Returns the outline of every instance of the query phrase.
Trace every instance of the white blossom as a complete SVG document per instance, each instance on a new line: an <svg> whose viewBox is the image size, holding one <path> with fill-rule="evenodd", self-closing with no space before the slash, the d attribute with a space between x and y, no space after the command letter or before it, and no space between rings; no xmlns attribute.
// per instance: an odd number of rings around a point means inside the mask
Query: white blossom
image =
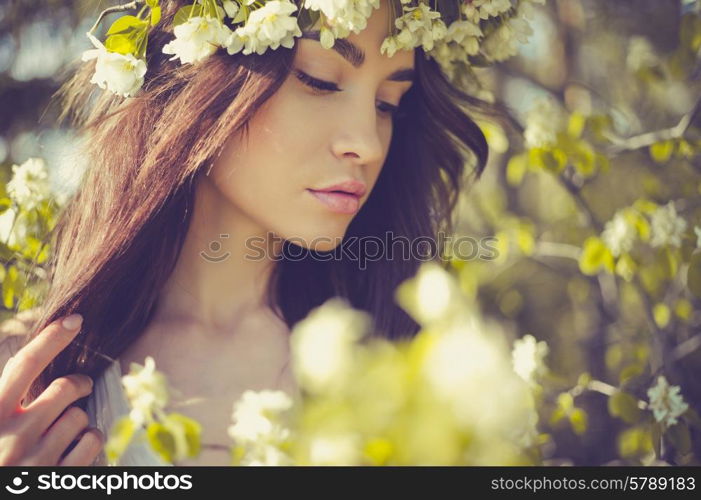
<svg viewBox="0 0 701 500"><path fill-rule="evenodd" d="M290 337L293 354L293 365L295 376L302 386L311 391L319 392L327 391L339 386L345 379L353 361L353 350L355 342L365 334L369 325L369 318L364 312L353 310L343 299L333 298L311 311L305 319L296 324Z"/></svg>
<svg viewBox="0 0 701 500"><path fill-rule="evenodd" d="M537 341L534 336L529 334L515 341L513 346L512 355L512 362L514 371L523 379L529 383L533 383L535 379L545 374L547 370L544 361L549 351L548 344L544 341Z"/></svg>
<svg viewBox="0 0 701 500"><path fill-rule="evenodd" d="M122 54L108 51L104 45L90 33L86 34L96 48L83 52L82 61L97 59L93 76L91 82L103 89L107 89L113 93L127 97L134 95L142 86L147 68L144 60L138 59L131 54Z"/></svg>
<svg viewBox="0 0 701 500"><path fill-rule="evenodd" d="M332 47L335 39L347 37L351 32L358 33L366 28L368 18L372 15L372 10L380 7L380 0L306 0L304 7L313 11L320 11L325 17L327 26L322 26L321 30L322 40L320 40L325 48Z"/></svg>
<svg viewBox="0 0 701 500"><path fill-rule="evenodd" d="M452 79L454 69L453 61L464 61L469 53L464 46L443 39L434 44L434 48L427 53L438 62L442 69L442 71ZM399 48L393 47L388 47L387 50L394 53ZM467 42L469 47L469 39L466 39Z"/></svg>
<svg viewBox="0 0 701 500"><path fill-rule="evenodd" d="M533 106L527 114L524 137L527 147L531 148L536 147L542 147L554 144L557 139L557 132L563 129L566 124L566 114L555 100L550 98L540 98Z"/></svg>
<svg viewBox="0 0 701 500"><path fill-rule="evenodd" d="M426 52L432 50L436 42L444 38L447 33L447 27L441 18L441 14L431 9L428 5L422 3L415 7L409 7L403 6L403 14L395 20L395 27L400 31L397 35L386 37L380 48L381 53L386 53L390 58L399 49L410 50L421 45Z"/></svg>
<svg viewBox="0 0 701 500"><path fill-rule="evenodd" d="M152 421L155 412L163 410L168 401L168 390L165 376L155 369L155 360L148 355L143 366L137 363L131 363L130 372L122 377L122 383L131 406L130 417L137 426Z"/></svg>
<svg viewBox="0 0 701 500"><path fill-rule="evenodd" d="M527 42L529 36L533 33L532 29L527 21L519 16L515 16L507 20L502 24L492 33L486 37L482 45L483 53L493 61L502 61L516 55L518 51L519 45Z"/></svg>
<svg viewBox="0 0 701 500"><path fill-rule="evenodd" d="M687 222L677 215L676 209L673 202L669 203L656 209L651 216L651 239L650 244L654 247L669 245L678 247L681 246L681 238L687 227Z"/></svg>
<svg viewBox="0 0 701 500"><path fill-rule="evenodd" d="M481 19L487 19L490 17L495 17L507 11L512 7L511 0L474 0L469 3L465 3L463 9L468 17L474 17L476 13Z"/></svg>
<svg viewBox="0 0 701 500"><path fill-rule="evenodd" d="M331 466L336 465L340 466L357 464L362 458L361 449L362 441L358 435L351 433L338 433L334 434L328 433L312 437L309 446L309 459L312 465L326 465Z"/></svg>
<svg viewBox="0 0 701 500"><path fill-rule="evenodd" d="M479 50L478 38L484 36L479 26L469 21L462 20L453 22L448 28L444 41L449 42L455 42L463 46L467 54L472 55L477 54Z"/></svg>
<svg viewBox="0 0 701 500"><path fill-rule="evenodd" d="M29 210L36 208L41 201L49 198L51 194L48 171L46 163L42 158L30 158L21 165L12 165L13 176L6 186L8 195L22 208Z"/></svg>
<svg viewBox="0 0 701 500"><path fill-rule="evenodd" d="M617 257L631 250L635 241L636 235L635 228L626 219L624 212L618 211L611 220L607 222L601 236L604 242L614 256Z"/></svg>
<svg viewBox="0 0 701 500"><path fill-rule="evenodd" d="M626 64L629 69L634 72L658 64L659 60L650 41L646 38L641 36L634 36L629 39L627 51Z"/></svg>
<svg viewBox="0 0 701 500"><path fill-rule="evenodd" d="M283 391L271 390L255 391L247 390L235 404L232 417L233 423L228 429L228 434L245 452L241 460L241 465L286 465L291 464L290 457L281 449L281 445L290 437L291 432L282 418L282 414L291 408L293 403L289 396Z"/></svg>
<svg viewBox="0 0 701 500"><path fill-rule="evenodd" d="M296 10L298 6L287 0L269 0L264 6L251 12L244 26L239 27L231 34L227 43L227 53L234 54L242 51L245 56L252 53L263 54L268 48L276 49L280 46L292 48L294 44L294 38L302 35L296 18L290 14Z"/></svg>
<svg viewBox="0 0 701 500"><path fill-rule="evenodd" d="M439 332L426 355L422 369L422 373L437 397L449 405L457 422L461 424L476 425L485 432L508 427L507 422L513 422L514 416L522 411L527 398L526 384L515 374L509 363L508 352L500 342L483 333L490 328L474 317L461 320ZM485 398L483 394L492 394L492 398Z"/></svg>
<svg viewBox="0 0 701 500"><path fill-rule="evenodd" d="M450 74L451 70L451 63L454 61L466 61L469 55L476 55L479 51L479 39L483 34L479 26L470 21L461 20L452 22L448 27L446 35L435 43L433 49L427 52L445 69L446 73Z"/></svg>
<svg viewBox="0 0 701 500"><path fill-rule="evenodd" d="M231 0L225 0L223 3L223 8L227 16L231 18L235 18L239 10L239 5L235 2Z"/></svg>
<svg viewBox="0 0 701 500"><path fill-rule="evenodd" d="M304 7L312 11L321 11L328 19L333 20L338 17L353 3L352 0L305 0Z"/></svg>
<svg viewBox="0 0 701 500"><path fill-rule="evenodd" d="M180 59L181 63L196 63L214 54L219 47L226 47L232 31L217 18L196 16L174 27L175 39L163 46L162 52L166 54L175 54L170 60Z"/></svg>
<svg viewBox="0 0 701 500"><path fill-rule="evenodd" d="M688 408L688 404L684 402L683 398L680 393L680 386L670 386L668 382L664 376L659 376L656 385L647 391L650 403L650 408L653 413L656 420L663 423L668 427L677 423L677 418L685 412Z"/></svg>
<svg viewBox="0 0 701 500"><path fill-rule="evenodd" d="M264 390L258 391L246 390L234 405L233 416L234 424L229 427L228 432L231 438L240 443L257 441L263 439L278 441L286 439L289 435L289 430L284 427L280 421L279 414L291 408L293 400L283 391Z"/></svg>

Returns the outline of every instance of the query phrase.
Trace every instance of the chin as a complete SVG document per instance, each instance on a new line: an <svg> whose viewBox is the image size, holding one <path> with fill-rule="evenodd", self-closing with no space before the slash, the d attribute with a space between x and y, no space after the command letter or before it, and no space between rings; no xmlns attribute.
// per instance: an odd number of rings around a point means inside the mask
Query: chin
<svg viewBox="0 0 701 500"><path fill-rule="evenodd" d="M289 233L285 238L289 242L295 245L319 252L326 252L331 251L340 246L342 242L350 221L348 221L340 226L336 226L325 231L308 231L293 233Z"/></svg>

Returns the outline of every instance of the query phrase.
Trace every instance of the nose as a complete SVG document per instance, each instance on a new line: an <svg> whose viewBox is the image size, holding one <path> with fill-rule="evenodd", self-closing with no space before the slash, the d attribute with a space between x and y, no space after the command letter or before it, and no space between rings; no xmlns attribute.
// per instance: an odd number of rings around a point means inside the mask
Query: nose
<svg viewBox="0 0 701 500"><path fill-rule="evenodd" d="M332 145L333 154L340 159L353 158L355 163L362 165L371 164L382 161L384 148L381 133L378 127L378 118L374 100L371 106L364 105L351 104L338 122L337 132Z"/></svg>

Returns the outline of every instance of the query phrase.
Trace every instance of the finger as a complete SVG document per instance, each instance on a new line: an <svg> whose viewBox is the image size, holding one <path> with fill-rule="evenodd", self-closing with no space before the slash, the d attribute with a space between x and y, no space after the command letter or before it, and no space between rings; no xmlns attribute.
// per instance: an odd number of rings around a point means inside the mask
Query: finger
<svg viewBox="0 0 701 500"><path fill-rule="evenodd" d="M48 388L24 409L24 418L28 419L27 425L40 429L40 432L44 432L61 413L70 405L79 399L91 394L93 386L93 381L89 376L82 374L70 374L52 381Z"/></svg>
<svg viewBox="0 0 701 500"><path fill-rule="evenodd" d="M78 466L91 465L102 450L105 442L104 434L98 428L89 428L81 437L75 447L57 464L60 466Z"/></svg>
<svg viewBox="0 0 701 500"><path fill-rule="evenodd" d="M89 424L89 419L87 415L83 410L76 406L71 406L61 415L41 439L38 444L37 448L36 459L40 464L56 464L66 449Z"/></svg>
<svg viewBox="0 0 701 500"><path fill-rule="evenodd" d="M37 378L50 362L54 358L67 346L80 330L82 319L81 315L75 314L58 321L52 322L7 362L0 379L0 414L7 414L15 410L28 390L33 381Z"/></svg>

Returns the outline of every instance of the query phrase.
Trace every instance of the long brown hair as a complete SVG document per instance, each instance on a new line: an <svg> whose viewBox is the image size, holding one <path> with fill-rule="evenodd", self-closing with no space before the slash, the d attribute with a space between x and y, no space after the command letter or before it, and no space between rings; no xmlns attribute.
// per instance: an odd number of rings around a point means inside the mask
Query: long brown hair
<svg viewBox="0 0 701 500"><path fill-rule="evenodd" d="M101 92L90 83L94 65L82 65L57 93L64 107L62 118L70 117L88 138L84 150L90 162L80 185L67 204L52 235L54 250L50 266L50 286L28 341L52 321L76 311L85 317L81 333L44 371L31 388L30 397L35 398L54 378L78 371L96 377L140 336L153 317L160 291L174 267L191 221L195 189L199 178L217 156L226 140L237 131L247 132L247 123L264 102L276 92L288 75L295 48L270 50L262 55L227 55L222 49L199 65L180 65L158 51L173 36L165 29L184 0L161 0L164 20L149 37L148 70L142 92L127 100ZM419 47L415 53L418 79L402 100L386 162L369 199L350 225L346 236L383 236L388 232L413 240L422 237L437 240L438 231L452 231L451 215L459 192L471 175L478 179L487 161L488 151L485 137L469 113L494 114L495 108L458 90L447 81L432 58L427 60ZM419 258L370 260L364 270L348 259L318 260L310 252L305 257L278 261L268 288L268 301L290 328L313 308L334 295L345 297L351 304L374 317L377 334L392 338L411 337L419 326L393 302L394 287L417 271ZM474 155L474 169L466 170L468 151Z"/></svg>

